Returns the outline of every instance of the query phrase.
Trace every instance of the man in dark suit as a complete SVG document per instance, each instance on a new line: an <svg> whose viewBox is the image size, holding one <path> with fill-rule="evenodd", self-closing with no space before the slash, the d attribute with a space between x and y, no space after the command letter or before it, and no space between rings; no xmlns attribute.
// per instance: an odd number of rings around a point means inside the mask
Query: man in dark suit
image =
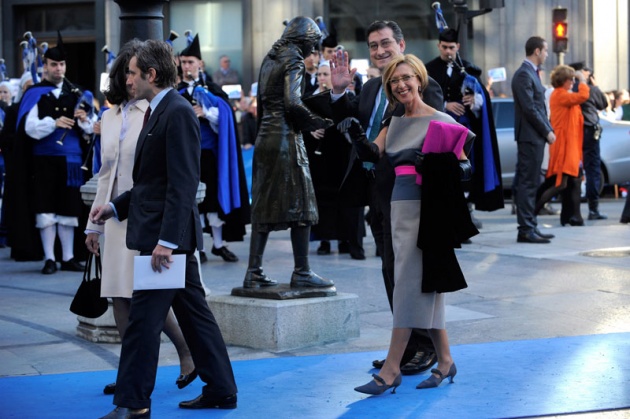
<svg viewBox="0 0 630 419"><path fill-rule="evenodd" d="M552 144L556 138L548 118L545 102L545 87L541 84L539 67L543 65L548 55L547 44L543 37L533 36L527 40L525 47L526 57L520 68L514 74L511 85L514 98L515 116L515 139L517 143L517 163L514 182L515 198L518 227L517 242L532 243L549 243L553 235L542 234L537 227L537 219L534 210L536 199L536 192L540 183L540 170L543 160L545 143Z"/></svg>
<svg viewBox="0 0 630 419"><path fill-rule="evenodd" d="M134 187L109 204L93 210L89 216L94 223L102 223L115 214L119 220L129 219L126 238L128 248L138 250L144 255L151 255L151 265L154 271L161 272L172 263L171 254L186 254L185 288L133 291L128 329L123 338L114 404L118 407L103 418L141 418L150 417L151 394L154 387L159 354L160 336L169 307L172 306L192 354L197 373L206 384L200 396L193 400L179 403L181 408L236 408L237 390L228 354L219 328L206 303L194 251L202 247L202 232L195 198L200 176L200 131L198 119L189 103L172 88L176 79L176 67L170 46L163 41L147 40L139 46L129 64L127 83L134 92L136 99L147 99L150 103L137 145L133 173Z"/></svg>
<svg viewBox="0 0 630 419"><path fill-rule="evenodd" d="M332 81L333 87L331 97L336 117L347 115L348 108L360 122L371 142L375 139L381 127L381 122L392 115L401 116L404 112L404 107L399 103L393 111L389 108L383 90L381 77L376 77L367 81L358 97L352 98L345 94L347 85L352 82L356 69L349 70L348 52L338 51L331 63ZM377 248L382 260L382 272L390 308L392 307L394 283L394 257L391 234L390 203L395 177L395 171L387 158L381 159L375 166L365 163L366 175L370 181L370 225ZM392 59L404 53L405 43L401 29L395 21L375 21L368 28L366 32L372 64L382 71ZM432 343L425 330L414 329L401 363L401 373L406 374L415 374L429 369L437 360ZM429 78L429 86L422 97L426 104L443 111L443 97L441 89L435 80ZM385 361L378 360L372 364L379 369Z"/></svg>

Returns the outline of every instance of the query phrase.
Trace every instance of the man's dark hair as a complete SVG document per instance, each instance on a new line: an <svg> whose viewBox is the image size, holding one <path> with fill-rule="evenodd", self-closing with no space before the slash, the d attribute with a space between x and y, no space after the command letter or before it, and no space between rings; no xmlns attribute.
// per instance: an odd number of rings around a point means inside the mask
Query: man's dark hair
<svg viewBox="0 0 630 419"><path fill-rule="evenodd" d="M143 77L147 74L151 67L156 71L155 86L162 88L173 87L176 82L177 70L172 48L169 44L163 41L149 39L141 43L135 53L137 67L140 69Z"/></svg>
<svg viewBox="0 0 630 419"><path fill-rule="evenodd" d="M544 44L546 41L542 37L536 36L531 36L526 42L525 46L525 50L526 56L529 56L533 54L537 48L542 50L544 48Z"/></svg>
<svg viewBox="0 0 630 419"><path fill-rule="evenodd" d="M369 39L369 35L373 32L379 31L386 28L390 28L392 30L393 36L396 42L399 43L403 40L403 35L402 31L400 27L396 22L392 21L384 21L379 20L372 22L369 26L366 31L366 40Z"/></svg>
<svg viewBox="0 0 630 419"><path fill-rule="evenodd" d="M112 104L119 105L125 102L128 98L127 87L126 88L127 73L129 62L132 56L134 56L142 42L136 38L124 44L112 65L109 76L109 84L108 89L105 93L106 99Z"/></svg>

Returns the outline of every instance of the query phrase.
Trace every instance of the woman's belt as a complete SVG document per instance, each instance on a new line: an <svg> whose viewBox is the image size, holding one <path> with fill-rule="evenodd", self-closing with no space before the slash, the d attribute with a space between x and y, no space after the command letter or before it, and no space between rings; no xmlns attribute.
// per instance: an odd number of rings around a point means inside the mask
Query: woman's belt
<svg viewBox="0 0 630 419"><path fill-rule="evenodd" d="M395 172L396 176L411 175L416 175L416 184L420 185L422 184L422 180L421 175L417 173L414 166L410 165L402 165L400 166L396 166L395 168Z"/></svg>

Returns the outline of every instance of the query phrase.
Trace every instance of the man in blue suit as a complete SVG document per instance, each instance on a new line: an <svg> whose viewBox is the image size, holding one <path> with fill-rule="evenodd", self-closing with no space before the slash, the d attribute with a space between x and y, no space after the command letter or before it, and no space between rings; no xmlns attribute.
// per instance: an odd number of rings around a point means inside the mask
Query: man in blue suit
<svg viewBox="0 0 630 419"><path fill-rule="evenodd" d="M536 192L540 183L540 172L546 143L552 144L556 138L548 118L545 102L545 89L540 80L540 68L544 63L548 55L547 43L542 37L534 36L528 39L525 46L526 58L520 67L514 74L511 85L514 99L515 113L515 139L517 143L517 162L514 183L518 228L517 242L530 243L549 243L553 235L541 233L537 226L537 218L534 210L536 199Z"/></svg>
<svg viewBox="0 0 630 419"><path fill-rule="evenodd" d="M179 403L181 408L235 408L237 390L229 357L219 328L206 303L194 251L202 247L202 231L195 197L200 176L200 133L199 122L189 102L173 89L177 73L171 47L163 41L147 40L139 46L129 64L127 83L134 91L136 99L145 99L150 102L137 145L133 171L134 186L107 205L94 209L89 216L92 222L101 223L115 215L119 220L128 219L126 246L151 257L151 267L158 272L170 266L173 254L186 254L185 287L181 289L165 289L133 291L128 327L123 339L114 404L118 407L103 418L150 418L151 394L154 388L159 354L160 336L168 310L172 306L190 350L199 376L206 383L200 396L193 400Z"/></svg>

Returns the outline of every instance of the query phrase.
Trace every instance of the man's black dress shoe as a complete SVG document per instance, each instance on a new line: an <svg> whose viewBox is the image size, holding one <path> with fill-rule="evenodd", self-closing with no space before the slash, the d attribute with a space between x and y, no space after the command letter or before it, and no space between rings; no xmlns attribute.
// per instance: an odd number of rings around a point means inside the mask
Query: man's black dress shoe
<svg viewBox="0 0 630 419"><path fill-rule="evenodd" d="M331 253L330 248L330 242L328 241L324 241L324 240L320 242L320 245L317 250L317 254L320 255L328 255Z"/></svg>
<svg viewBox="0 0 630 419"><path fill-rule="evenodd" d="M84 272L85 268L85 266L77 261L75 258L69 259L71 260L61 262L61 270L63 271Z"/></svg>
<svg viewBox="0 0 630 419"><path fill-rule="evenodd" d="M359 260L364 260L366 259L365 254L366 253L362 250L358 251L350 251L350 256L352 259Z"/></svg>
<svg viewBox="0 0 630 419"><path fill-rule="evenodd" d="M630 223L630 217L627 217L623 216L621 217L619 222L623 224L627 224Z"/></svg>
<svg viewBox="0 0 630 419"><path fill-rule="evenodd" d="M213 246L211 252L213 254L217 256L220 256L224 261L229 262L236 262L238 261L238 257L228 249L227 248L226 246L222 246L221 248L217 248Z"/></svg>
<svg viewBox="0 0 630 419"><path fill-rule="evenodd" d="M340 241L338 244L338 250L339 254L343 254L350 253L350 245L348 241Z"/></svg>
<svg viewBox="0 0 630 419"><path fill-rule="evenodd" d="M517 237L517 242L522 243L550 243L550 240L542 237L536 234L535 231L528 231L530 232L523 233L519 233Z"/></svg>
<svg viewBox="0 0 630 419"><path fill-rule="evenodd" d="M55 273L57 271L57 267L56 262L50 259L49 259L45 261L45 264L41 271L43 275L47 275Z"/></svg>
<svg viewBox="0 0 630 419"><path fill-rule="evenodd" d="M150 418L151 416L149 408L133 409L122 407L117 407L114 410L105 416L104 416L99 419L129 419Z"/></svg>
<svg viewBox="0 0 630 419"><path fill-rule="evenodd" d="M385 359L381 359L383 360L375 360L372 362L372 366L377 369L381 369L383 366L385 362Z"/></svg>
<svg viewBox="0 0 630 419"><path fill-rule="evenodd" d="M199 254L199 263L202 264L206 263L208 260L208 259L207 255L205 251L200 251Z"/></svg>
<svg viewBox="0 0 630 419"><path fill-rule="evenodd" d="M176 384L179 389L183 389L191 383L197 378L198 374L195 368L190 374L182 374L177 378L176 383Z"/></svg>
<svg viewBox="0 0 630 419"><path fill-rule="evenodd" d="M436 353L432 352L417 352L415 356L406 364L401 367L401 373L404 375L412 375L420 373L426 371L432 367L437 361L437 357Z"/></svg>
<svg viewBox="0 0 630 419"><path fill-rule="evenodd" d="M111 395L115 394L116 387L116 383L112 383L107 385L106 385L103 390L103 393L106 395Z"/></svg>
<svg viewBox="0 0 630 419"><path fill-rule="evenodd" d="M237 397L235 394L230 396L222 397L214 397L206 396L202 394L193 400L180 402L179 405L180 408L189 409L207 409L211 408L222 409L235 409L237 406Z"/></svg>
<svg viewBox="0 0 630 419"><path fill-rule="evenodd" d="M555 238L555 235L551 234L546 234L542 233L539 229L536 229L534 230L537 235L545 239L551 239Z"/></svg>
<svg viewBox="0 0 630 419"><path fill-rule="evenodd" d="M589 211L588 220L603 220L608 218L609 217L605 214L601 213L598 211Z"/></svg>
<svg viewBox="0 0 630 419"><path fill-rule="evenodd" d="M561 225L564 226L567 224L571 225L572 226L583 226L585 225L583 220L579 220L574 218L570 218L567 222L561 221Z"/></svg>

